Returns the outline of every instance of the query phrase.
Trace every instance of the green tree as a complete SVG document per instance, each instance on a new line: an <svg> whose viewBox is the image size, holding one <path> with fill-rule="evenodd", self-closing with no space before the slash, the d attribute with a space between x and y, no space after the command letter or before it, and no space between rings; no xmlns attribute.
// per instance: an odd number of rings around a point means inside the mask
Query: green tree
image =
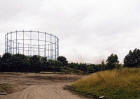
<svg viewBox="0 0 140 99"><path fill-rule="evenodd" d="M62 66L68 65L68 61L67 61L66 57L62 56L59 56L57 59L57 61L59 61L64 65Z"/></svg>
<svg viewBox="0 0 140 99"><path fill-rule="evenodd" d="M140 50L139 49L135 49L132 51L130 50L128 54L125 56L124 61L124 66L129 67L136 67L140 66Z"/></svg>
<svg viewBox="0 0 140 99"><path fill-rule="evenodd" d="M118 63L119 65L118 56L115 54L111 54L106 61L107 63L108 69L112 69L116 67L117 67Z"/></svg>

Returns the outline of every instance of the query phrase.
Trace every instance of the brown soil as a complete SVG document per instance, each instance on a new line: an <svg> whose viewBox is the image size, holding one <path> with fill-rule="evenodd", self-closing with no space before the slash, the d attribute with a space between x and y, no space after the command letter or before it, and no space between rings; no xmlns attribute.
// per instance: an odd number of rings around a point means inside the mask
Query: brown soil
<svg viewBox="0 0 140 99"><path fill-rule="evenodd" d="M63 88L65 85L69 85L72 82L82 77L81 75L64 74L48 73L0 73L0 83L6 83L14 85L17 89L15 93L15 90L12 94L4 95L0 95L0 99L85 99L80 97L76 95L75 95L68 91L63 89Z"/></svg>

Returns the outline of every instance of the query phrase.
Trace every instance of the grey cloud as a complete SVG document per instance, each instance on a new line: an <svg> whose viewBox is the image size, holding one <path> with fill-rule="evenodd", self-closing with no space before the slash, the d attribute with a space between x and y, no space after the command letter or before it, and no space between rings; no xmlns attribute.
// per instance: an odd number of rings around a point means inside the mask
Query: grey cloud
<svg viewBox="0 0 140 99"><path fill-rule="evenodd" d="M60 54L66 56L71 61L87 62L98 63L100 62L112 53L118 54L121 62L123 61L123 57L127 54L130 49L138 48L140 47L139 43L140 29L139 30L140 22L140 1L138 0L98 0L19 0L21 1L14 0L10 1L8 0L0 0L0 25L1 25L0 29L1 49L0 53L2 54L4 49L4 35L6 32L18 30L36 30L45 31L57 35L60 39Z"/></svg>

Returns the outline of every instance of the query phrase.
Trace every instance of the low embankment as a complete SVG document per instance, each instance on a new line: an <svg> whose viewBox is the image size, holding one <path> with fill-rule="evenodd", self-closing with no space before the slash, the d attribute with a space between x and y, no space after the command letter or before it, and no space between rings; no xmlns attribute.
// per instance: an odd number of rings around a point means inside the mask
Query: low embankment
<svg viewBox="0 0 140 99"><path fill-rule="evenodd" d="M111 70L106 71L98 72L85 77L73 83L71 87L70 85L68 88L73 91L76 92L81 95L92 98L96 98L95 99L101 96L105 97L107 99L140 99L140 68L125 68L121 69Z"/></svg>

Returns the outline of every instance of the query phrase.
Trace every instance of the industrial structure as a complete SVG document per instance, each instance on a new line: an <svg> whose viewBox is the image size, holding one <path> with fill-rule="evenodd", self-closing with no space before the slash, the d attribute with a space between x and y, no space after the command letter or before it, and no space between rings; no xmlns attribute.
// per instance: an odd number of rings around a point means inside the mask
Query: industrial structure
<svg viewBox="0 0 140 99"><path fill-rule="evenodd" d="M57 59L57 58L59 55L59 41L58 37L57 37L54 35L49 33L37 31L26 31L22 30L24 31L18 31L10 32L5 35L5 51L6 53L17 54L21 54L29 56L37 55L41 56L46 57L49 59Z"/></svg>

